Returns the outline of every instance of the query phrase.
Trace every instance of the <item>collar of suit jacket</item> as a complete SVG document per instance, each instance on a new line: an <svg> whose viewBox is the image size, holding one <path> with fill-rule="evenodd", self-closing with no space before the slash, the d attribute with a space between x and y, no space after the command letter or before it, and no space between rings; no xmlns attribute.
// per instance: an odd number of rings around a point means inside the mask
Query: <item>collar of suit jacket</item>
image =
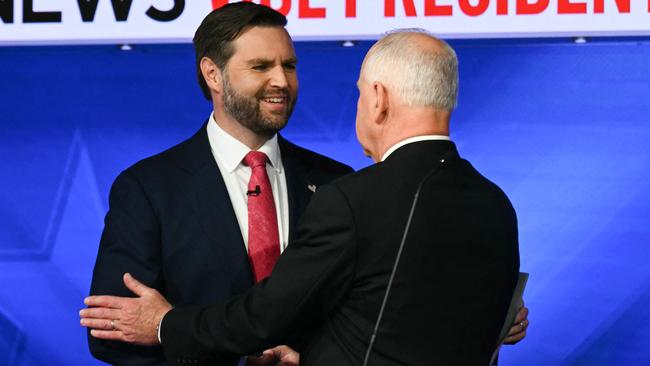
<svg viewBox="0 0 650 366"><path fill-rule="evenodd" d="M442 140L450 141L449 136L441 135L422 135L420 136L415 136L401 141L395 144L386 151L382 157L381 161L386 160L392 153L398 149L403 146L411 143L423 141Z"/></svg>

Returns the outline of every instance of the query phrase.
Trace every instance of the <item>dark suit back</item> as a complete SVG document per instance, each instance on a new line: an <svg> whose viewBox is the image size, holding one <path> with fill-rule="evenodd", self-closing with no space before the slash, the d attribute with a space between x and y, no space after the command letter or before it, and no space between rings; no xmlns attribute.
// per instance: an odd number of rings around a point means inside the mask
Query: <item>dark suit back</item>
<svg viewBox="0 0 650 366"><path fill-rule="evenodd" d="M361 365L378 313L417 188L425 176L440 165L439 159L446 154L444 164L423 184L371 359L371 365L487 365L497 339L513 291L519 264L516 219L514 211L507 198L498 187L483 177L465 160L460 159L451 143L442 140L409 144L395 151L386 161L336 182L352 208L357 236L358 254L353 282L339 306L329 314L324 327L312 334L313 340L305 350L303 359L306 365L316 364Z"/></svg>
<svg viewBox="0 0 650 366"><path fill-rule="evenodd" d="M144 283L157 289L175 306L206 304L224 300L249 288L253 283L247 254L233 208L221 175L211 152L205 125L192 138L162 153L139 162L120 174L111 190L108 212L93 275L90 295L109 295L132 296L122 283L122 274L128 272ZM292 144L280 137L278 141L286 174L290 217L290 230L294 230L295 222L306 206L312 193L307 186L311 184L318 186L351 171L349 167ZM161 347L141 347L99 340L89 336L89 345L93 356L111 363L130 365L165 364Z"/></svg>
<svg viewBox="0 0 650 366"><path fill-rule="evenodd" d="M232 353L245 354L299 337L300 341L294 344L301 352L301 365L358 365L362 363L387 285L415 192L421 181L445 156L448 162L424 183L371 360L371 365L487 365L497 340L516 281L519 264L516 218L513 208L504 193L458 156L453 143L446 141L429 141L409 144L397 149L387 160L321 187L313 197L299 225L296 239L282 255L269 279L228 303L204 308L175 308L162 321L162 344L171 361L209 364Z"/></svg>

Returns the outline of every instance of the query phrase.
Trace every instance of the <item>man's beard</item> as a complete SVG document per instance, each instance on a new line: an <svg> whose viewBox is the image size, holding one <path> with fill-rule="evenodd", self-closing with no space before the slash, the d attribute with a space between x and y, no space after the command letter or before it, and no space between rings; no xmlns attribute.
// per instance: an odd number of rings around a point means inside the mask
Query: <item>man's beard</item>
<svg viewBox="0 0 650 366"><path fill-rule="evenodd" d="M289 106L285 116L281 115L264 116L260 107L260 100L264 95L264 90L260 94L252 97L245 96L239 93L230 85L228 75L225 73L223 81L224 98L223 100L225 112L231 116L243 126L258 134L263 135L272 136L286 126L287 122L293 111L297 98L289 101L290 95L285 90L282 94L286 95Z"/></svg>

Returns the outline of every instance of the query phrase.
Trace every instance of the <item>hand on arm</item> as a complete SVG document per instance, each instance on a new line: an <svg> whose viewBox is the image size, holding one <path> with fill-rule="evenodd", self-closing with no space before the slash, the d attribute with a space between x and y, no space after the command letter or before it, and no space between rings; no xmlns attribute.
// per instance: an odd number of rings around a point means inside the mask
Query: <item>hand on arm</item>
<svg viewBox="0 0 650 366"><path fill-rule="evenodd" d="M303 333L307 324L313 324L323 319L337 304L352 284L356 250L354 224L352 213L344 196L337 188L323 186L313 196L296 232L296 238L280 257L273 270L271 276L245 293L235 297L224 303L207 306L176 307L165 316L161 331L166 359L174 359L189 354L211 356L251 354L296 337ZM174 342L166 342L166 338L173 338Z"/></svg>
<svg viewBox="0 0 650 366"><path fill-rule="evenodd" d="M92 336L100 339L115 340L140 345L159 345L157 327L164 316L172 307L162 295L157 291L144 285L127 273L123 278L125 286L138 296L134 298L113 296L90 296L85 299L85 304L89 307L80 311L81 325L90 328Z"/></svg>
<svg viewBox="0 0 650 366"><path fill-rule="evenodd" d="M109 200L109 207L93 273L90 295L109 295L127 297L133 297L132 292L124 286L123 274L129 272L147 286L160 290L166 287L162 277L161 236L160 219L145 187L150 184L143 184L137 169L128 169L120 174L112 185ZM155 347L143 347L122 342L96 338L88 332L88 347L94 357L109 364L127 365L131 364L154 365L164 365L165 361L162 349Z"/></svg>

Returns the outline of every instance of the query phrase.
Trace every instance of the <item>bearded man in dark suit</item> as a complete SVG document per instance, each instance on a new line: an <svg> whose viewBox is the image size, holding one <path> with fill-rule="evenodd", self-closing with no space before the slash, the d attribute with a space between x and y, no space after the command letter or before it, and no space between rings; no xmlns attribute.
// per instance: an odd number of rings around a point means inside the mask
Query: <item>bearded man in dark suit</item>
<svg viewBox="0 0 650 366"><path fill-rule="evenodd" d="M349 167L295 145L281 137L277 132L287 124L297 98L296 57L292 42L285 28L287 18L270 8L244 2L227 5L209 14L197 30L194 39L199 83L207 99L212 101L214 109L208 119L194 136L169 150L141 161L121 173L112 186L106 220L92 279L91 295L132 295L121 280L122 273L129 272L179 305L195 305L223 301L250 288L261 276L254 270L255 258L250 249L251 234L259 231L254 225L264 224L257 214L256 220L249 220L248 199L269 197L274 208L267 223L274 233L274 253L264 265L268 268L286 246L299 218L316 187L352 171ZM90 336L88 340L91 353L100 360L119 365L161 365L166 363L160 347L141 347L103 340ZM269 187L255 197L247 194L253 169L243 161L251 150L267 155L266 173ZM235 365L237 358L221 363Z"/></svg>
<svg viewBox="0 0 650 366"><path fill-rule="evenodd" d="M140 297L135 299L100 296L85 299L90 308L82 310L82 323L97 337L151 345L160 343L172 364L212 364L235 354L245 354L299 337L292 345L301 352L302 365L361 365L367 356L372 365L487 365L496 344L517 279L519 267L518 237L515 211L505 194L460 157L449 137L449 120L456 103L458 81L456 53L444 42L422 31L394 31L373 45L363 63L358 83L357 137L365 151L377 164L318 188L302 218L295 239L279 259L270 277L242 295L215 306L172 307L161 295L125 274L125 284ZM372 332L383 307L383 317L377 333ZM116 330L109 326L110 319L120 320ZM390 296L384 295L392 282ZM367 352L372 341L375 348Z"/></svg>

